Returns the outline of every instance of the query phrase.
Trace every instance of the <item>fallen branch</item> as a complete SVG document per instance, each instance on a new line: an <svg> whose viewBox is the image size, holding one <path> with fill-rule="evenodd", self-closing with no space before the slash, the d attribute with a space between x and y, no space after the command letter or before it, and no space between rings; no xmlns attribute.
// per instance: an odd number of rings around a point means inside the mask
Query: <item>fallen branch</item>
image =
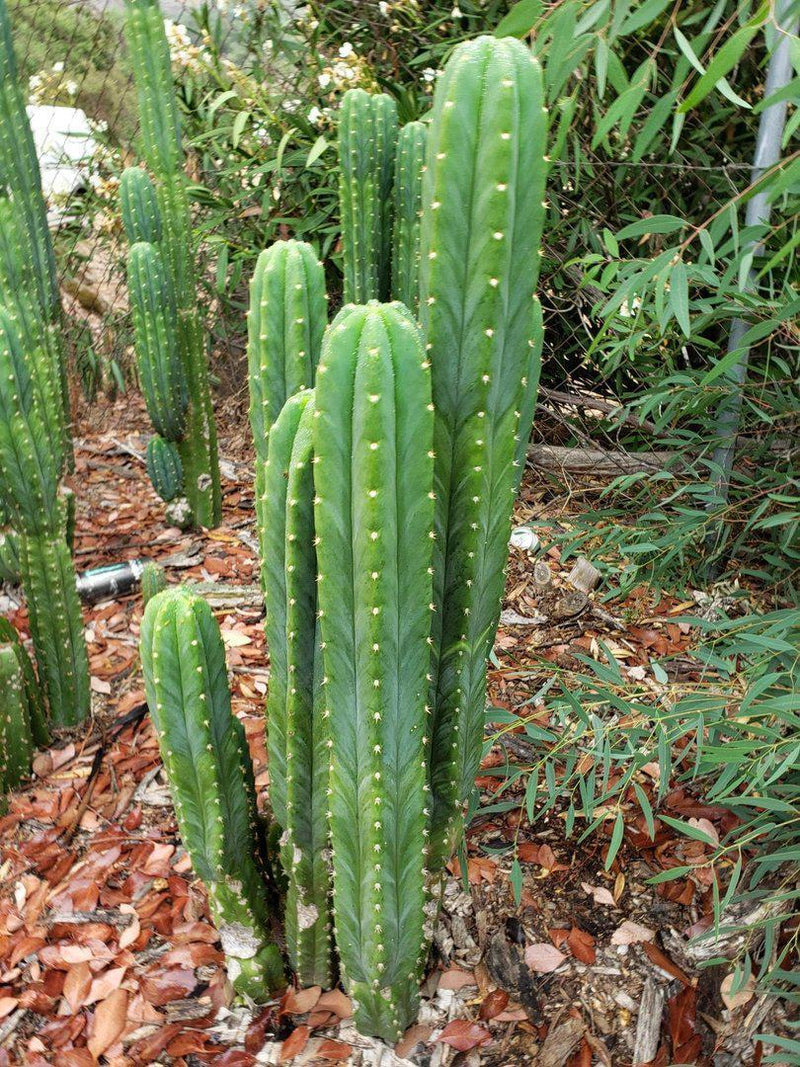
<svg viewBox="0 0 800 1067"><path fill-rule="evenodd" d="M647 451L630 453L578 447L574 448L544 445L530 445L528 451L528 461L533 468L540 471L559 474L563 473L615 477L620 475L643 472L652 473L663 470L676 461L681 461L679 454L671 451Z"/></svg>
<svg viewBox="0 0 800 1067"><path fill-rule="evenodd" d="M657 428L653 422L630 413L626 413L620 404L595 397L590 395L569 393L540 386L539 394L551 402L582 408L588 413L597 412L616 416L622 414L621 423L652 433L657 433Z"/></svg>

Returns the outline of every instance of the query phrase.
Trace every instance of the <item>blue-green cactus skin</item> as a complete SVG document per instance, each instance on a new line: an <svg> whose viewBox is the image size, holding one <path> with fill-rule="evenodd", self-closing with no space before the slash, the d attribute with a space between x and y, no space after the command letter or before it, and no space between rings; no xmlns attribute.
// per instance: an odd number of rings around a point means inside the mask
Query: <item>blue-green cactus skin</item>
<svg viewBox="0 0 800 1067"><path fill-rule="evenodd" d="M148 413L158 434L171 441L181 441L187 428L188 390L184 367L177 341L177 313L169 277L165 271L160 251L154 244L140 242L132 246L128 255L127 272L139 375Z"/></svg>
<svg viewBox="0 0 800 1067"><path fill-rule="evenodd" d="M0 495L18 536L21 573L40 678L52 721L58 725L75 725L88 713L90 701L88 660L83 633L83 621L75 583L75 576L66 533L69 504L59 494L59 476L63 459L58 437L50 437L30 363L11 318L0 308Z"/></svg>
<svg viewBox="0 0 800 1067"><path fill-rule="evenodd" d="M129 167L123 171L120 181L120 205L124 229L130 245L142 242L157 244L162 240L161 217L155 188L148 174L141 167Z"/></svg>
<svg viewBox="0 0 800 1067"><path fill-rule="evenodd" d="M140 587L143 601L146 606L154 597L167 588L167 581L164 569L157 563L153 561L149 561L143 565L140 581Z"/></svg>
<svg viewBox="0 0 800 1067"><path fill-rule="evenodd" d="M272 935L264 877L259 857L258 821L252 766L242 723L232 715L223 646L219 628L207 603L184 588L163 590L148 603L141 627L141 654L147 698L174 801L180 834L196 873L207 887L211 912L220 935L230 977L237 991L260 1002L284 984L282 957Z"/></svg>
<svg viewBox="0 0 800 1067"><path fill-rule="evenodd" d="M22 676L33 743L42 748L49 744L50 738L47 726L46 710L41 689L38 683L32 662L13 625L4 617L0 617L0 644L7 645L14 650Z"/></svg>
<svg viewBox="0 0 800 1067"><path fill-rule="evenodd" d="M47 209L42 191L39 165L14 52L11 27L6 0L0 0L0 188L13 204L15 216L14 239L20 246L28 288L25 298L48 338L41 355L50 361L50 373L58 384L57 393L59 400L58 423L65 448L70 445L68 430L70 419L65 353L60 330L61 306L54 251L47 220ZM71 449L64 460L71 463ZM1 302L9 303L4 292Z"/></svg>
<svg viewBox="0 0 800 1067"><path fill-rule="evenodd" d="M147 471L154 489L162 500L168 503L181 495L183 488L183 470L179 450L171 441L157 435L148 442L146 457Z"/></svg>
<svg viewBox="0 0 800 1067"><path fill-rule="evenodd" d="M23 674L14 648L7 644L0 644L0 791L15 789L30 771L33 746L26 693Z"/></svg>
<svg viewBox="0 0 800 1067"><path fill-rule="evenodd" d="M296 240L278 241L259 255L250 285L250 299L248 315L248 358L251 424L257 457L266 462L269 432L288 398L303 388L312 387L327 318L327 301L323 266L310 245Z"/></svg>
<svg viewBox="0 0 800 1067"><path fill-rule="evenodd" d="M391 286L392 220L393 206L392 190L398 129L397 109L394 100L386 94L370 94L361 89L351 89L343 96L339 125L340 193L345 303L363 303L372 299L389 299Z"/></svg>
<svg viewBox="0 0 800 1067"><path fill-rule="evenodd" d="M420 228L422 197L422 182L427 136L427 126L421 122L411 122L402 127L398 138L394 187L394 214L392 272L392 297L406 305L416 315L419 299Z"/></svg>
<svg viewBox="0 0 800 1067"><path fill-rule="evenodd" d="M361 1031L394 1042L414 1018L418 1002L418 984L426 952L424 932L427 796L426 743L433 521L433 424L429 362L425 359L418 327L402 304L344 307L325 336L315 389L314 433L319 611L323 644L325 704L331 738L330 823L333 854L335 934L343 976L355 1006L356 1023Z"/></svg>
<svg viewBox="0 0 800 1067"><path fill-rule="evenodd" d="M209 527L218 525L222 513L217 438L209 381L205 331L197 303L197 285L195 255L180 126L167 41L158 0L125 0L126 15L125 24L139 101L142 145L146 162L155 179L155 190L161 229L159 248L172 290L176 311L174 338L182 362L189 399L185 430L180 441L186 496L197 524ZM136 215L136 226L145 215Z"/></svg>
<svg viewBox="0 0 800 1067"><path fill-rule="evenodd" d="M524 473L537 401L540 377L544 336L543 314L540 299L536 296L533 303L532 340L528 369L524 382L524 395L520 409L515 460L516 470L516 490L518 491Z"/></svg>
<svg viewBox="0 0 800 1067"><path fill-rule="evenodd" d="M437 497L434 600L431 777L434 799L432 853L443 858L450 854L460 836L462 806L472 790L482 747L485 707L486 664L499 618L513 500L517 483L515 462L520 413L526 402L524 379L530 376L535 317L533 299L537 283L545 178L546 112L540 67L528 48L518 40L483 37L458 45L436 87L424 178L420 274L420 313L433 373Z"/></svg>
<svg viewBox="0 0 800 1067"><path fill-rule="evenodd" d="M5 510L0 499L0 582L6 582L12 584L18 583L20 578L18 537L7 524L8 520Z"/></svg>
<svg viewBox="0 0 800 1067"><path fill-rule="evenodd" d="M268 735L271 797L276 795L283 820L281 859L288 881L285 920L287 950L301 985L332 985L332 941L330 915L331 886L327 820L329 760L327 720L323 714L322 663L317 622L317 569L313 512L314 492L312 450L313 393L307 389L290 398L274 426L266 468L267 491L263 514L272 548L278 555L265 570L268 648L280 651L271 661L268 703Z"/></svg>

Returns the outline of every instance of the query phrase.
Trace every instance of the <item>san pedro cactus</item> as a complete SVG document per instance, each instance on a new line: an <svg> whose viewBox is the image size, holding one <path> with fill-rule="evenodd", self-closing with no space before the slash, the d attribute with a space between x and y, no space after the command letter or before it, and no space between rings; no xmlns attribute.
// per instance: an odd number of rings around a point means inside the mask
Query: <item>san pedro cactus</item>
<svg viewBox="0 0 800 1067"><path fill-rule="evenodd" d="M332 940L330 914L330 859L328 854L327 795L329 769L328 720L323 714L322 661L317 620L316 556L313 511L314 494L312 441L313 393L307 389L289 399L272 429L266 468L263 521L266 633L271 656L267 712L270 784L273 812L283 828L281 858L288 881L285 915L286 940L290 961L302 985L332 985Z"/></svg>
<svg viewBox="0 0 800 1067"><path fill-rule="evenodd" d="M13 204L16 222L15 233L20 236L30 284L29 298L45 330L49 332L48 343L42 355L51 361L51 371L57 383L60 403L59 423L64 433L69 423L69 404L66 376L66 360L59 329L61 307L54 252L49 230L37 155L26 111L26 98L21 85L14 53L12 35L6 0L0 0L0 188ZM0 299L7 304L7 292Z"/></svg>
<svg viewBox="0 0 800 1067"><path fill-rule="evenodd" d="M372 299L389 299L391 286L392 218L393 206L392 191L398 130L397 108L393 98L385 94L370 94L361 89L351 89L343 96L339 124L340 194L344 280L344 298L346 303L364 303Z"/></svg>
<svg viewBox="0 0 800 1067"><path fill-rule="evenodd" d="M33 743L41 747L47 745L50 739L46 719L46 710L41 690L39 686L31 659L22 643L19 635L12 624L5 617L0 617L0 644L6 645L12 648L17 659L22 676Z"/></svg>
<svg viewBox="0 0 800 1067"><path fill-rule="evenodd" d="M518 40L482 37L457 46L435 91L424 179L420 274L420 313L432 367L435 410L436 498L435 582L434 586L431 778L433 793L432 852L443 858L450 854L461 831L461 807L472 790L482 748L487 660L499 618L516 475L516 439L528 438L531 425L521 426L520 411L530 420L533 406L523 380L537 377L530 355L535 336L534 294L537 282L545 180L546 112L541 72L529 49Z"/></svg>
<svg viewBox="0 0 800 1067"><path fill-rule="evenodd" d="M140 581L140 586L144 604L147 605L154 597L167 588L167 581L164 569L157 563L153 561L148 561L143 565Z"/></svg>
<svg viewBox="0 0 800 1067"><path fill-rule="evenodd" d="M250 420L258 458L266 462L269 432L287 399L301 389L312 386L327 318L327 302L323 267L310 245L296 240L278 241L259 255L250 285L250 299L248 315L248 358L250 401Z"/></svg>
<svg viewBox="0 0 800 1067"><path fill-rule="evenodd" d="M422 196L422 181L428 128L422 122L411 122L402 127L398 138L394 184L394 207L392 273L392 297L406 305L415 314L418 306L419 292L420 227Z"/></svg>
<svg viewBox="0 0 800 1067"><path fill-rule="evenodd" d="M344 308L326 335L317 377L314 433L319 611L323 644L325 708L329 718L331 743L330 822L333 853L335 934L344 978L353 1000L358 1029L394 1042L416 1015L418 984L426 953L424 932L427 799L426 739L433 530L433 417L429 368L416 324L402 304Z"/></svg>
<svg viewBox="0 0 800 1067"><path fill-rule="evenodd" d="M144 239L159 252L176 313L168 328L183 368L188 407L177 394L174 398L175 410L184 408L186 423L179 442L185 482L185 493L196 523L212 527L220 522L221 500L216 432L208 376L205 331L197 304L197 283L190 210L179 121L168 47L158 0L126 0L126 31L137 87L144 157L155 180L153 196L142 179L134 175L129 178L123 196L124 218L131 242ZM164 376L172 380L165 367Z"/></svg>
<svg viewBox="0 0 800 1067"><path fill-rule="evenodd" d="M6 644L0 644L0 791L16 788L29 771L33 748L26 693L22 671L13 647Z"/></svg>
<svg viewBox="0 0 800 1067"><path fill-rule="evenodd" d="M204 601L183 588L160 592L147 605L141 628L141 653L147 696L173 798L181 837L197 874L207 886L210 907L226 957L229 976L238 992L260 1001L284 984L282 955L272 936L265 879L260 860L262 854L252 766L242 723L232 715L222 639L211 610Z"/></svg>
<svg viewBox="0 0 800 1067"><path fill-rule="evenodd" d="M30 616L30 624L41 684L45 693L52 721L58 725L71 725L81 721L88 712L90 700L88 663L81 612L67 536L69 502L59 495L59 478L63 457L58 438L54 439L48 433L30 360L10 316L0 308L0 497L18 536L21 574Z"/></svg>
<svg viewBox="0 0 800 1067"><path fill-rule="evenodd" d="M20 578L18 538L7 524L8 519L2 504L2 496L0 493L0 582L17 583Z"/></svg>
<svg viewBox="0 0 800 1067"><path fill-rule="evenodd" d="M175 445L156 434L148 443L146 455L146 466L152 484L159 497L166 502L172 501L181 494L183 487L183 471L179 452Z"/></svg>
<svg viewBox="0 0 800 1067"><path fill-rule="evenodd" d="M124 229L130 245L142 242L157 244L161 241L162 235L161 216L155 188L148 174L140 167L133 166L125 169L122 174L119 187L120 207Z"/></svg>

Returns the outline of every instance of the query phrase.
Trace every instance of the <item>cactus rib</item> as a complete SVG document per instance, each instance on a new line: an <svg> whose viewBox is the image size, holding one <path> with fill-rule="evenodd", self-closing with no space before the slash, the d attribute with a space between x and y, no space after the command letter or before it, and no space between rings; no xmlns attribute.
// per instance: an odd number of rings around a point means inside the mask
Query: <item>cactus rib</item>
<svg viewBox="0 0 800 1067"><path fill-rule="evenodd" d="M2 706L0 710L0 791L16 788L29 772L33 748L24 678L22 670L14 648L8 644L0 644L0 692L2 696Z"/></svg>
<svg viewBox="0 0 800 1067"><path fill-rule="evenodd" d="M422 182L427 134L427 128L422 122L410 122L401 128L398 140L394 186L394 217L392 267L392 298L403 303L416 314L419 298L420 225L422 197Z"/></svg>
<svg viewBox="0 0 800 1067"><path fill-rule="evenodd" d="M432 523L432 419L429 364L425 361L418 328L401 304L344 308L326 334L315 390L316 411L314 433L320 617L325 671L325 700L331 735L330 819L334 873L335 932L343 974L355 1004L358 1029L394 1041L414 1017L425 947L423 927L426 814L426 678L429 662Z"/></svg>

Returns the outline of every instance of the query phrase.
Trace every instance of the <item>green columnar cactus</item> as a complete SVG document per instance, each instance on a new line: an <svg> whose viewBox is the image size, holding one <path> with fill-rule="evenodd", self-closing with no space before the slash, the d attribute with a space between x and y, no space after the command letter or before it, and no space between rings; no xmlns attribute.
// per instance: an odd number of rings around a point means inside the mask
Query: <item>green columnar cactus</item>
<svg viewBox="0 0 800 1067"><path fill-rule="evenodd" d="M24 676L14 648L7 644L0 644L0 792L16 788L30 770L33 746Z"/></svg>
<svg viewBox="0 0 800 1067"><path fill-rule="evenodd" d="M53 723L70 726L82 720L88 712L90 700L88 663L81 612L68 540L69 502L59 495L58 485L63 453L48 434L36 384L13 319L0 308L0 494L19 539L20 564L40 678Z"/></svg>
<svg viewBox="0 0 800 1067"><path fill-rule="evenodd" d="M20 578L18 538L8 525L8 518L2 503L2 495L0 495L0 582L17 583Z"/></svg>
<svg viewBox="0 0 800 1067"><path fill-rule="evenodd" d="M161 753L173 797L181 836L197 875L207 887L211 912L220 934L230 977L237 991L260 1001L283 984L282 956L272 937L261 854L253 772L243 726L231 711L223 644L217 624L208 605L186 589L172 589L159 593L147 606L141 627L141 654L149 709L159 738Z"/></svg>
<svg viewBox="0 0 800 1067"><path fill-rule="evenodd" d="M536 379L530 353L535 340L534 295L537 283L545 178L546 114L541 72L529 49L518 40L482 37L457 46L435 91L424 181L420 276L420 312L433 371L433 395L436 412L436 526L434 595L431 776L433 793L432 852L442 858L451 852L461 831L461 807L472 790L482 747L485 704L486 665L499 617L516 476L516 437L527 438L531 426L520 426L520 411L532 417L531 397L522 381Z"/></svg>
<svg viewBox="0 0 800 1067"><path fill-rule="evenodd" d="M173 443L155 434L148 443L146 455L146 464L149 477L155 490L161 499L168 503L180 495L183 488L183 471L179 451Z"/></svg>
<svg viewBox="0 0 800 1067"><path fill-rule="evenodd" d="M185 372L177 342L177 315L169 277L165 272L161 254L154 244L140 242L132 246L128 256L127 271L139 375L149 415L158 434L171 441L180 442L186 430L186 418L189 399Z"/></svg>
<svg viewBox="0 0 800 1067"><path fill-rule="evenodd" d="M143 565L140 581L140 585L144 604L147 605L151 599L167 588L167 581L164 569L157 563L153 561L148 561Z"/></svg>
<svg viewBox="0 0 800 1067"><path fill-rule="evenodd" d="M179 122L167 42L158 0L126 0L126 34L130 48L138 94L143 148L146 162L155 179L155 199L159 209L154 222L152 198L141 179L132 178L126 212L130 239L147 235L149 242L158 244L176 308L174 339L182 363L188 394L185 429L180 442L186 496L196 522L211 527L220 522L221 500L216 431L208 377L205 332L197 304L197 285L190 211Z"/></svg>
<svg viewBox="0 0 800 1067"><path fill-rule="evenodd" d="M0 0L0 188L12 202L16 218L15 230L20 234L31 287L29 299L45 328L51 330L45 354L52 362L51 372L58 383L58 394L61 405L59 423L67 443L66 428L69 424L69 402L66 375L66 360L59 327L61 312L60 298L53 247L48 226L46 207L42 192L39 166L14 53L11 29L6 0ZM0 299L7 304L7 294L3 293Z"/></svg>
<svg viewBox="0 0 800 1067"><path fill-rule="evenodd" d="M156 191L148 174L141 167L133 166L125 169L122 174L119 188L120 206L124 230L130 246L140 242L158 244L162 238L161 218Z"/></svg>
<svg viewBox="0 0 800 1067"><path fill-rule="evenodd" d="M536 295L533 302L533 318L531 330L532 343L530 348L528 369L524 382L524 395L520 409L515 460L516 474L515 492L518 491L524 472L537 400L540 376L544 334L543 314L540 300Z"/></svg>
<svg viewBox="0 0 800 1067"><path fill-rule="evenodd" d="M283 829L281 859L289 881L285 913L286 942L291 962L302 985L331 986L330 865L327 822L329 757L327 719L323 716L322 659L317 630L316 557L313 512L312 435L313 393L307 389L290 397L273 427L265 471L263 524L266 630L271 659L267 712L270 782L273 809Z"/></svg>
<svg viewBox="0 0 800 1067"><path fill-rule="evenodd" d="M422 122L411 122L401 128L398 140L394 184L394 216L392 270L392 298L404 303L415 315L418 307L419 289L420 227L422 194L422 181L428 128Z"/></svg>
<svg viewBox="0 0 800 1067"><path fill-rule="evenodd" d="M370 94L361 89L351 89L343 96L339 127L340 191L344 279L344 298L346 303L363 303L372 299L389 299L391 283L392 217L393 204L392 191L398 124L395 101L386 94Z"/></svg>
<svg viewBox="0 0 800 1067"><path fill-rule="evenodd" d="M33 741L39 747L49 744L50 737L47 725L46 710L41 688L38 683L32 662L14 626L5 617L0 617L0 643L8 645L13 648L21 670L26 697Z"/></svg>
<svg viewBox="0 0 800 1067"><path fill-rule="evenodd" d="M301 389L312 386L327 318L327 302L323 267L310 245L296 240L278 241L259 255L250 285L250 299L248 315L248 358L250 401L250 419L257 457L266 463L269 432L287 399Z"/></svg>
<svg viewBox="0 0 800 1067"><path fill-rule="evenodd" d="M433 521L433 422L429 364L425 358L418 327L402 304L344 308L326 335L317 376L314 431L318 589L325 675L325 705L331 736L330 824L333 853L335 931L343 974L353 999L358 1029L394 1042L414 1018L418 1001L418 983L426 953L424 931L427 796L426 746Z"/></svg>

